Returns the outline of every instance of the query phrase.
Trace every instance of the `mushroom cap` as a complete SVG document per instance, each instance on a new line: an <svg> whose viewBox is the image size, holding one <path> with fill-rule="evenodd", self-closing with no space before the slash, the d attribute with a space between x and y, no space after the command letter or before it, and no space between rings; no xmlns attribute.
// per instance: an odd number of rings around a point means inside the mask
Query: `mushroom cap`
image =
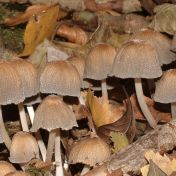
<svg viewBox="0 0 176 176"><path fill-rule="evenodd" d="M42 93L55 93L59 95L79 96L80 94L81 81L80 76L77 70L73 65L66 61L54 61L48 63L43 70L40 77L40 88Z"/></svg>
<svg viewBox="0 0 176 176"><path fill-rule="evenodd" d="M81 79L83 79L85 64L85 59L77 57L71 57L66 60L69 61L69 63L70 63L74 66L75 66L80 75Z"/></svg>
<svg viewBox="0 0 176 176"><path fill-rule="evenodd" d="M162 76L156 83L156 87L154 97L153 97L155 101L163 103L169 103L176 102L176 96L175 92L176 86L176 69L171 69L166 71L165 71Z"/></svg>
<svg viewBox="0 0 176 176"><path fill-rule="evenodd" d="M36 104L41 103L42 102L42 98L40 93L36 95L31 97L26 98L24 102L24 105L30 106Z"/></svg>
<svg viewBox="0 0 176 176"><path fill-rule="evenodd" d="M39 154L39 150L37 142L35 138L30 134L26 132L22 132L22 131L15 134L12 139L12 143L10 149L10 155L9 160L13 163L26 163L30 161L31 159L36 158L37 158Z"/></svg>
<svg viewBox="0 0 176 176"><path fill-rule="evenodd" d="M110 72L112 68L112 65L114 61L116 55L116 51L115 48L108 44L102 43L94 46L90 51L87 58L86 57L85 70L84 75L85 73L85 78L88 78L98 80L106 79Z"/></svg>
<svg viewBox="0 0 176 176"><path fill-rule="evenodd" d="M155 49L149 44L143 41L138 40L134 40L124 44L118 53L113 65L112 74L113 75L117 77L124 78L153 78L151 79L156 78L161 76L162 72L158 58L158 55Z"/></svg>
<svg viewBox="0 0 176 176"><path fill-rule="evenodd" d="M23 91L25 97L30 97L37 94L39 91L39 85L38 72L34 65L28 61L21 59L12 59L10 63L15 70L16 70L20 77L22 83Z"/></svg>
<svg viewBox="0 0 176 176"><path fill-rule="evenodd" d="M61 128L67 130L71 129L73 126L77 126L76 118L72 110L63 102L59 96L54 95L50 95L46 97L38 107L35 113L35 116L33 125L31 131L36 132L40 128L46 129L46 130L50 131L54 129Z"/></svg>
<svg viewBox="0 0 176 176"><path fill-rule="evenodd" d="M69 157L69 162L72 164L81 163L86 164L91 166L95 166L95 165L104 161L109 157L111 153L110 154L110 150L109 146L100 138L98 137L94 137L92 138L88 138L78 142L73 146L70 152Z"/></svg>
<svg viewBox="0 0 176 176"><path fill-rule="evenodd" d="M16 172L12 172L5 175L6 176L31 176L31 174L21 171L14 171Z"/></svg>
<svg viewBox="0 0 176 176"><path fill-rule="evenodd" d="M172 61L176 60L176 56L173 52L169 51L171 50L171 42L172 42L170 38L163 34L161 34L161 33L148 28L143 28L138 32L132 35L131 40L137 39L146 41L148 43L153 46L156 50L158 54L158 58L160 62L160 65L167 64L171 63Z"/></svg>
<svg viewBox="0 0 176 176"><path fill-rule="evenodd" d="M15 69L11 66L9 62L2 60L0 60L0 90L1 94L0 99L0 104L3 105L10 104L12 103L17 104L23 101L25 98L23 94L23 92L22 83L19 75Z"/></svg>
<svg viewBox="0 0 176 176"><path fill-rule="evenodd" d="M11 172L12 172L16 171L15 167L10 163L6 161L0 161L0 176L3 176Z"/></svg>

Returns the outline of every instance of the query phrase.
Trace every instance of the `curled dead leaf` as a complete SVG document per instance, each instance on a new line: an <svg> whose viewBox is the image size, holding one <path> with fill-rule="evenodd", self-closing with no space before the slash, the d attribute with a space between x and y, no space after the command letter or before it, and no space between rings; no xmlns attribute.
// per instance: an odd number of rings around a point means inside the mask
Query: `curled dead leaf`
<svg viewBox="0 0 176 176"><path fill-rule="evenodd" d="M71 27L65 24L62 24L58 29L56 34L60 36L65 37L67 40L68 38L68 41L82 45L86 44L88 40L88 37L85 31L80 28L76 26Z"/></svg>

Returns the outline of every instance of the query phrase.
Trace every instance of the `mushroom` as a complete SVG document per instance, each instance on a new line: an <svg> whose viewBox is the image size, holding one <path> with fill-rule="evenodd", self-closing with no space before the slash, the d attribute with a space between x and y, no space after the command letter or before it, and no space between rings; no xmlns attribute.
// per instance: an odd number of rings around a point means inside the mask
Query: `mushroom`
<svg viewBox="0 0 176 176"><path fill-rule="evenodd" d="M175 52L176 52L176 33L173 37L171 46L171 50Z"/></svg>
<svg viewBox="0 0 176 176"><path fill-rule="evenodd" d="M12 172L5 175L6 176L33 176L30 174L25 172L19 171L14 171L16 172Z"/></svg>
<svg viewBox="0 0 176 176"><path fill-rule="evenodd" d="M142 85L141 78L151 79L159 77L162 75L162 72L158 58L158 55L155 49L149 44L143 41L139 40L133 40L123 45L118 54L114 62L112 71L112 75L122 78L134 78L137 98L141 109L144 115L149 123L151 127L155 128L157 124L148 108L144 99Z"/></svg>
<svg viewBox="0 0 176 176"><path fill-rule="evenodd" d="M16 171L15 167L10 163L6 161L0 161L0 176L3 176L11 172L12 172Z"/></svg>
<svg viewBox="0 0 176 176"><path fill-rule="evenodd" d="M165 71L162 76L156 83L156 88L155 92L154 97L153 97L156 102L165 103L171 103L171 108L172 118L175 119L176 119L176 98L175 94L176 82L176 69L171 69L166 71Z"/></svg>
<svg viewBox="0 0 176 176"><path fill-rule="evenodd" d="M158 58L161 66L164 64L168 64L175 60L176 60L175 52L174 54L171 50L171 42L172 42L170 38L163 34L154 30L148 28L144 28L134 34L133 34L130 40L142 40L153 46L156 50L158 54Z"/></svg>
<svg viewBox="0 0 176 176"><path fill-rule="evenodd" d="M32 135L27 132L24 132L22 131L15 134L12 139L12 143L10 149L10 155L9 160L13 163L18 163L23 164L29 162L31 159L35 158L39 158L39 150L38 145L36 140Z"/></svg>
<svg viewBox="0 0 176 176"><path fill-rule="evenodd" d="M2 60L0 60L0 86L1 92L0 101L0 105L5 105L10 104L12 103L17 104L23 101L24 99L24 95L21 93L23 89L22 90L22 85L21 80L18 74L14 68L9 64L9 62ZM4 125L1 107L0 109L0 131L2 139L8 149L10 149L11 141L10 137L9 137Z"/></svg>
<svg viewBox="0 0 176 176"><path fill-rule="evenodd" d="M106 79L110 72L112 68L112 65L114 61L116 55L116 51L115 48L108 44L104 43L100 43L100 44L95 45L90 51L88 54L88 58L87 56L85 63L85 78L88 78L97 80L101 80L102 92L103 96L108 99L108 95L106 85Z"/></svg>
<svg viewBox="0 0 176 176"><path fill-rule="evenodd" d="M68 130L72 128L73 126L77 126L76 118L73 112L62 100L59 96L53 95L51 95L46 97L38 107L36 111L33 125L31 131L35 132L39 130L41 128L48 130L50 133L48 143L47 153L46 160L51 162L53 149L54 147L54 142L55 144L55 150L56 170L56 176L63 176L62 162L61 158L60 143L60 129Z"/></svg>
<svg viewBox="0 0 176 176"><path fill-rule="evenodd" d="M88 166L84 168L81 174L81 175L85 174L86 171L88 171L90 166L94 166L97 164L101 164L99 163L103 162L108 159L111 154L109 146L100 138L96 136L97 137L91 137L77 142L71 149L69 155L69 163L71 164L82 163Z"/></svg>

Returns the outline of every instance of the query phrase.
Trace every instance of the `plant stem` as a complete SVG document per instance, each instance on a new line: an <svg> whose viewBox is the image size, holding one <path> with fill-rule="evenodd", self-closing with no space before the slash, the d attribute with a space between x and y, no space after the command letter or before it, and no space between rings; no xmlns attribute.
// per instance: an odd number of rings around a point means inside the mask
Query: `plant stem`
<svg viewBox="0 0 176 176"><path fill-rule="evenodd" d="M27 117L26 116L24 107L22 102L18 104L19 113L20 117L21 124L22 126L22 130L26 132L30 132L29 131L27 120Z"/></svg>
<svg viewBox="0 0 176 176"><path fill-rule="evenodd" d="M102 79L104 80L101 80L102 94L102 96L103 96L107 99L108 99L108 95L107 88L106 79Z"/></svg>
<svg viewBox="0 0 176 176"><path fill-rule="evenodd" d="M0 106L0 131L2 139L8 150L10 150L11 142L11 140L8 134L4 125L4 123L2 115L2 110Z"/></svg>
<svg viewBox="0 0 176 176"><path fill-rule="evenodd" d="M90 169L90 166L86 165L85 164L81 172L80 176L82 176L87 173Z"/></svg>
<svg viewBox="0 0 176 176"><path fill-rule="evenodd" d="M42 156L43 161L45 161L46 157L46 148L44 143L42 139L42 137L40 133L40 131L39 131L35 133L35 135L37 142L39 146L40 151ZM27 106L27 110L32 124L33 124L35 112L34 111L33 106Z"/></svg>
<svg viewBox="0 0 176 176"><path fill-rule="evenodd" d="M145 101L144 98L142 86L141 79L139 78L135 78L135 88L138 101L139 105L141 109L141 110L149 123L149 124L152 128L156 128L157 124L154 118L149 110Z"/></svg>
<svg viewBox="0 0 176 176"><path fill-rule="evenodd" d="M64 176L62 164L61 152L60 139L60 129L57 129L56 131L55 146L55 155L56 169L56 176Z"/></svg>

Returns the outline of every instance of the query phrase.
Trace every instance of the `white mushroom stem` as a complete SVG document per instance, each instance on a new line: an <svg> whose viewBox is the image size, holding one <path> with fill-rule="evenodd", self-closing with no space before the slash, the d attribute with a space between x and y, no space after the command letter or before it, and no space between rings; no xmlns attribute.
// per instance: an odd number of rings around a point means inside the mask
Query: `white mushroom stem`
<svg viewBox="0 0 176 176"><path fill-rule="evenodd" d="M80 175L81 176L82 176L88 172L89 170L90 172L90 166L86 165L84 165L84 167Z"/></svg>
<svg viewBox="0 0 176 176"><path fill-rule="evenodd" d="M58 128L57 131L55 141L55 156L56 170L56 176L64 176L63 168L62 163L61 153L60 138L60 131Z"/></svg>
<svg viewBox="0 0 176 176"><path fill-rule="evenodd" d="M171 108L172 120L175 119L176 119L176 102L172 103L171 104Z"/></svg>
<svg viewBox="0 0 176 176"><path fill-rule="evenodd" d="M0 106L0 131L2 139L4 143L8 150L10 150L11 142L11 140L4 125L3 117L2 114L2 110Z"/></svg>
<svg viewBox="0 0 176 176"><path fill-rule="evenodd" d="M20 117L21 124L22 126L22 130L26 132L30 132L29 131L27 120L27 117L26 116L24 107L22 102L18 104L19 113Z"/></svg>
<svg viewBox="0 0 176 176"><path fill-rule="evenodd" d="M106 79L102 79L104 80L101 80L102 94L102 96L103 96L107 99L108 99L108 95L107 88Z"/></svg>
<svg viewBox="0 0 176 176"><path fill-rule="evenodd" d="M43 161L47 160L46 159L46 148L44 143L42 139L42 137L40 133L40 131L39 131L35 133L35 135L37 142L39 146L40 151L42 156ZM33 124L35 112L34 111L33 106L27 106L27 110L32 124Z"/></svg>
<svg viewBox="0 0 176 176"><path fill-rule="evenodd" d="M135 88L138 102L142 112L146 118L149 123L149 124L152 128L156 128L157 124L154 118L148 108L144 98L142 86L141 79L139 78L135 78Z"/></svg>
<svg viewBox="0 0 176 176"><path fill-rule="evenodd" d="M79 102L81 105L85 105L85 102L81 94L78 98L79 100Z"/></svg>
<svg viewBox="0 0 176 176"><path fill-rule="evenodd" d="M56 130L52 130L51 132L50 130L49 136L47 150L46 157L46 161L52 161L53 152L55 143L56 134Z"/></svg>

